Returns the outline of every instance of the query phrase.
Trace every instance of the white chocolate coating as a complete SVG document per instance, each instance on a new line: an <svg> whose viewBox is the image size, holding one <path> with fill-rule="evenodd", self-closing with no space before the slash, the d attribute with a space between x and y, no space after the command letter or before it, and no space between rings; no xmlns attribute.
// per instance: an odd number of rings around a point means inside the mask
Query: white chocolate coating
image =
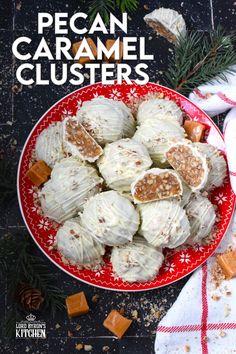
<svg viewBox="0 0 236 354"><path fill-rule="evenodd" d="M138 127L133 139L141 143L146 146L153 161L156 166L161 167L166 167L170 166L166 158L166 153L172 144L184 139L185 135L185 131L180 125L176 123L171 121L158 120L144 123Z"/></svg>
<svg viewBox="0 0 236 354"><path fill-rule="evenodd" d="M105 252L104 246L96 241L89 233L84 230L80 224L79 218L75 218L66 221L63 226L58 229L56 236L56 244L57 248L61 255L71 263L75 264L84 265L94 263L100 263Z"/></svg>
<svg viewBox="0 0 236 354"><path fill-rule="evenodd" d="M191 244L198 243L204 238L208 236L212 230L215 223L216 217L215 209L209 200L205 197L199 194L195 194L197 195L192 196L190 201L186 207L186 212L188 216L190 224L190 235L186 242L186 243Z"/></svg>
<svg viewBox="0 0 236 354"><path fill-rule="evenodd" d="M185 36L186 32L186 25L182 15L180 14L176 11L172 9L164 8L158 8L160 9L156 9L144 17L145 22L148 24L149 21L159 22L160 23L170 32L177 38L181 35L181 36Z"/></svg>
<svg viewBox="0 0 236 354"><path fill-rule="evenodd" d="M152 161L147 150L145 146L137 142L132 139L122 139L115 142L106 145L103 156L99 159L98 164L99 170L106 182L109 187L118 191L125 192L130 192L131 184L138 175L143 171L147 169L152 165Z"/></svg>
<svg viewBox="0 0 236 354"><path fill-rule="evenodd" d="M75 216L78 211L81 211L84 204L89 198L100 191L103 180L97 175L97 171L92 167L84 164L76 158L70 157L62 160L56 164L52 171L51 178L48 182L46 182L39 194L40 200L44 215L60 223Z"/></svg>
<svg viewBox="0 0 236 354"><path fill-rule="evenodd" d="M175 248L184 243L190 234L190 227L188 219L184 209L180 206L178 202L173 200L163 200L145 204L138 205L138 209L140 213L141 219L141 224L140 228L139 233L144 236L149 243L156 247L162 247Z"/></svg>
<svg viewBox="0 0 236 354"><path fill-rule="evenodd" d="M163 99L154 98L143 102L140 105L138 109L137 116L137 121L139 125L147 121L160 120L168 120L176 122L180 124L184 123L183 122L183 113L174 101Z"/></svg>
<svg viewBox="0 0 236 354"><path fill-rule="evenodd" d="M114 273L118 275L123 281L126 281L131 283L136 282L143 282L151 280L157 275L161 266L163 262L164 258L163 254L153 246L149 244L141 237L135 236L133 243L128 243L122 246L114 247L111 254L111 262L113 267Z"/></svg>
<svg viewBox="0 0 236 354"><path fill-rule="evenodd" d="M113 142L124 137L130 137L134 134L135 128L135 122L130 110L122 101L117 101L109 99L102 97L92 99L91 101L85 101L82 106L77 112L77 116L86 129L94 138L99 144L104 145L107 143Z"/></svg>
<svg viewBox="0 0 236 354"><path fill-rule="evenodd" d="M130 201L114 191L108 191L96 195L89 200L84 207L84 210L81 216L81 221L82 225L96 240L105 245L112 246L120 245L131 241L139 226L139 215Z"/></svg>
<svg viewBox="0 0 236 354"><path fill-rule="evenodd" d="M145 176L150 174L155 176L156 175L164 174L165 173L173 175L176 179L179 184L180 190L181 191L180 194L181 195L183 194L183 190L182 181L176 171L169 169L152 168L152 169L147 170L142 172L131 185L131 193L133 197L135 203L139 204L140 203L146 203L149 201L143 202L135 198L136 188L138 182L142 180ZM173 196L167 196L169 197L161 198L162 199L168 199L172 197ZM146 187L148 190L148 185Z"/></svg>
<svg viewBox="0 0 236 354"><path fill-rule="evenodd" d="M209 190L213 189L222 185L225 177L226 177L227 167L225 159L215 147L209 144L205 143L197 143L193 144L198 147L197 148L200 152L206 156L209 166L209 172L207 182L204 188L205 190Z"/></svg>
<svg viewBox="0 0 236 354"><path fill-rule="evenodd" d="M52 168L54 167L55 163L60 161L64 156L63 148L62 127L62 123L60 122L56 122L58 123L52 124L41 132L36 141L35 150L37 160L42 160L46 162L46 164Z"/></svg>
<svg viewBox="0 0 236 354"><path fill-rule="evenodd" d="M187 186L185 182L181 179L182 183L183 192L181 196L173 198L175 199L173 200L177 200L180 204L180 206L184 208L188 203L193 193L191 189Z"/></svg>

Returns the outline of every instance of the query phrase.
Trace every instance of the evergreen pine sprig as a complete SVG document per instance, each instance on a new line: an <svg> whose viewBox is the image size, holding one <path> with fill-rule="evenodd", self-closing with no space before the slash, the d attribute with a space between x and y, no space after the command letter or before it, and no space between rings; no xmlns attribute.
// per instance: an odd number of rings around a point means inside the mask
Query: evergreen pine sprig
<svg viewBox="0 0 236 354"><path fill-rule="evenodd" d="M0 205L6 206L7 205L12 202L12 201L16 196L16 181L14 177L13 176L10 163L7 162L4 158L0 158Z"/></svg>
<svg viewBox="0 0 236 354"><path fill-rule="evenodd" d="M4 326L3 331L6 337L10 337L14 333L16 318L22 320L28 312L20 307L20 305L16 303L15 296L18 283L27 283L41 291L44 298L42 309L51 312L52 316L54 317L57 311L60 311L64 309L64 299L65 297L60 288L55 285L55 276L50 271L50 270L41 257L32 254L28 234L17 234L13 237L12 235L6 235L0 239L0 264L2 275L6 276L7 280L8 298L11 303Z"/></svg>
<svg viewBox="0 0 236 354"><path fill-rule="evenodd" d="M139 0L116 0L117 7L119 8L121 12L133 12L138 9Z"/></svg>
<svg viewBox="0 0 236 354"><path fill-rule="evenodd" d="M175 50L174 58L170 60L168 71L165 73L166 79L166 84L170 87L183 94L187 94L193 90L196 87L205 82L210 81L217 76L221 79L227 80L226 79L224 72L233 72L236 70L231 67L236 64L236 50L235 52L236 37L235 33L229 33L228 35L222 27L218 27L216 30L209 33L194 31L187 34L186 37L180 37L177 43Z"/></svg>
<svg viewBox="0 0 236 354"><path fill-rule="evenodd" d="M110 16L110 12L114 12L115 9L119 9L122 12L132 12L136 10L138 8L139 0L90 0L88 3L88 13L90 21L92 22L98 13L100 14L105 24L109 23Z"/></svg>
<svg viewBox="0 0 236 354"><path fill-rule="evenodd" d="M112 0L90 0L88 4L88 13L90 21L91 22L93 21L97 14L98 13L100 14L103 20L106 24L109 23L110 13L111 12L113 12L115 8L115 2Z"/></svg>

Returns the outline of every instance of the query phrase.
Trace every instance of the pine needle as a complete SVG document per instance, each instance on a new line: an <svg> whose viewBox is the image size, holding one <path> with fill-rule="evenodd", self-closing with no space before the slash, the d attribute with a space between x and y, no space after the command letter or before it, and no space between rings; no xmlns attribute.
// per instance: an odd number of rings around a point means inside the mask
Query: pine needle
<svg viewBox="0 0 236 354"><path fill-rule="evenodd" d="M98 13L99 13L103 20L105 24L109 23L110 16L110 12L113 12L115 8L115 2L112 0L92 0L88 2L88 13L90 21L91 22L94 20L97 14Z"/></svg>
<svg viewBox="0 0 236 354"><path fill-rule="evenodd" d="M15 235L15 237L9 234L4 236L0 239L0 255L1 263L5 265L1 270L3 276L5 276L7 280L8 298L11 303L4 326L4 332L6 336L10 336L10 334L14 332L16 318L21 318L22 319L27 312L16 303L15 296L17 285L20 283L28 283L33 287L41 290L44 301L42 305L42 310L50 311L53 317L54 317L58 311L62 311L64 308L64 301L65 297L60 287L56 287L56 279L55 275L51 273L49 267L44 262L43 258L32 254L28 234L22 234L20 233Z"/></svg>
<svg viewBox="0 0 236 354"><path fill-rule="evenodd" d="M220 79L226 80L224 72L232 72L236 71L231 67L236 64L236 50L235 52L236 37L235 33L231 33L227 34L222 27L218 27L216 30L209 33L195 31L191 32L184 38L180 37L176 46L174 58L170 61L168 70L165 74L166 78L165 81L168 86L183 94L187 94L199 85L212 80L217 76Z"/></svg>
<svg viewBox="0 0 236 354"><path fill-rule="evenodd" d="M121 13L124 12L132 12L136 10L137 10L139 4L139 0L92 0L88 2L88 13L90 21L91 22L93 21L97 14L98 13L100 14L105 24L108 24L110 19L110 13L115 11L118 7Z"/></svg>
<svg viewBox="0 0 236 354"><path fill-rule="evenodd" d="M120 12L132 12L136 10L137 10L139 2L138 0L116 0L117 7L122 11Z"/></svg>
<svg viewBox="0 0 236 354"><path fill-rule="evenodd" d="M3 329L3 333L4 337L11 338L15 338L16 322L21 322L19 321L24 320L27 313L27 312L22 311L18 308L16 304L13 304L8 310L7 312L5 321Z"/></svg>

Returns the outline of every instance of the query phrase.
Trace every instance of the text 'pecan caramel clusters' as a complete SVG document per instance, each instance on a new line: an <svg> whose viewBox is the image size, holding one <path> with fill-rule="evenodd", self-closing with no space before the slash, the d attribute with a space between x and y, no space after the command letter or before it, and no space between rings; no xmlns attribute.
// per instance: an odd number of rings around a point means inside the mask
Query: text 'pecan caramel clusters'
<svg viewBox="0 0 236 354"><path fill-rule="evenodd" d="M209 171L206 157L198 151L199 150L190 143L180 142L173 145L168 151L166 155L169 163L179 174L187 184L193 191L201 190L205 185L207 181Z"/></svg>
<svg viewBox="0 0 236 354"><path fill-rule="evenodd" d="M131 188L131 192L135 202L138 203L145 203L168 198L172 197L176 197L182 195L183 190L181 181L179 177L176 172L166 169L153 168L144 172L132 183Z"/></svg>
<svg viewBox="0 0 236 354"><path fill-rule="evenodd" d="M86 160L90 162L94 162L96 160L103 154L103 150L100 146L86 130L78 121L77 119L73 118L66 118L64 122L64 141L67 152L72 154L73 156L77 156L83 160Z"/></svg>

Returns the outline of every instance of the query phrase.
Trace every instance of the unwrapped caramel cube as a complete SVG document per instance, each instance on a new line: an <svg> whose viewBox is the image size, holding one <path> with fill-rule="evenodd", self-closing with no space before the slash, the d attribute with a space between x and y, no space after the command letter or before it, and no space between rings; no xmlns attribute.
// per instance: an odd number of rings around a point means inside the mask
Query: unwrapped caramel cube
<svg viewBox="0 0 236 354"><path fill-rule="evenodd" d="M44 183L48 180L51 174L51 168L42 160L40 160L34 164L25 175L38 187Z"/></svg>
<svg viewBox="0 0 236 354"><path fill-rule="evenodd" d="M97 48L94 42L91 38L87 38L87 42L95 58L97 57ZM75 56L77 52L81 45L82 41L81 41L74 43L72 46L72 52L74 56ZM78 63L83 64L87 63L91 61L89 57L81 57L78 59Z"/></svg>
<svg viewBox="0 0 236 354"><path fill-rule="evenodd" d="M198 122L189 120L185 120L184 124L183 126L187 134L188 139L189 139L193 142L198 142L202 141L204 137L204 133L206 129L206 126Z"/></svg>
<svg viewBox="0 0 236 354"><path fill-rule="evenodd" d="M117 62L120 62L123 56L123 42L120 41L119 44L119 60L118 58ZM116 40L114 39L108 39L106 42L106 47L109 51L110 49L114 44ZM113 53L109 59L105 56L105 61L110 62L114 62L115 60L115 53Z"/></svg>
<svg viewBox="0 0 236 354"><path fill-rule="evenodd" d="M65 301L66 301L66 305L67 311L69 317L74 317L85 314L89 312L89 308L84 292L80 292L73 295L67 297Z"/></svg>
<svg viewBox="0 0 236 354"><path fill-rule="evenodd" d="M236 276L236 251L228 251L217 257L218 264L219 264L221 268L227 279L230 279Z"/></svg>
<svg viewBox="0 0 236 354"><path fill-rule="evenodd" d="M132 322L132 320L130 320L122 316L118 311L114 310L112 310L107 317L103 323L104 327L106 328L119 338L121 338L127 330L131 324Z"/></svg>

